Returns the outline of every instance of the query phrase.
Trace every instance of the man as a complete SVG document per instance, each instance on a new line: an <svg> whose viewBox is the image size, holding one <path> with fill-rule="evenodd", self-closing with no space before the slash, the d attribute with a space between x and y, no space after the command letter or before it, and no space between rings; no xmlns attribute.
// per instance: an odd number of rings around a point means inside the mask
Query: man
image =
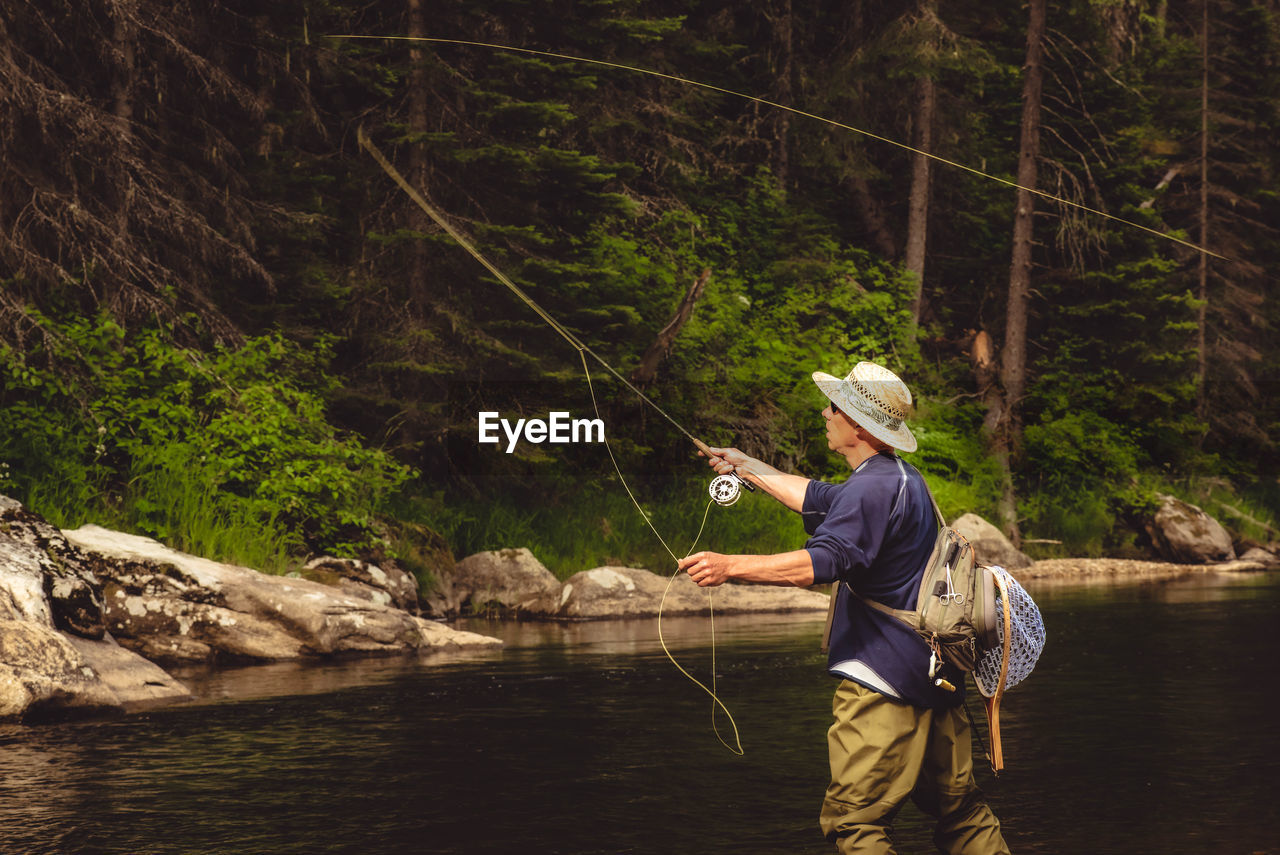
<svg viewBox="0 0 1280 855"><path fill-rule="evenodd" d="M934 838L940 850L958 855L995 855L1008 852L998 822L974 783L970 725L963 707L963 675L945 666L942 674L955 690L937 686L930 674L930 649L908 626L863 602L863 596L898 609L911 609L938 530L932 502L922 476L895 453L915 451L917 443L906 424L913 400L907 387L892 371L861 361L843 380L818 371L812 377L830 402L823 411L829 448L846 459L854 473L843 484L831 484L784 473L733 448L714 450L710 465L720 474L735 472L802 515L809 539L802 550L771 555L692 554L679 564L700 586L716 586L730 580L763 584L806 586L835 582L827 671L841 680L833 703L834 723L828 734L831 776L820 818L821 829L842 853L892 853L890 829L897 812L908 797L938 820Z"/></svg>

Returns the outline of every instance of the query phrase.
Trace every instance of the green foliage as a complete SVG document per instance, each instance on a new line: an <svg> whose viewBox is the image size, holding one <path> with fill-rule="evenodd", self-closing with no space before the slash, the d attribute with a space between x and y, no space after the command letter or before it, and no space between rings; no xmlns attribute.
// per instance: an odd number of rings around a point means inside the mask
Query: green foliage
<svg viewBox="0 0 1280 855"><path fill-rule="evenodd" d="M1067 555L1102 555L1120 513L1132 513L1144 505L1150 495L1139 486L1141 452L1127 430L1090 410L1070 412L1027 427L1024 433L1024 453L1034 464L1030 495L1021 508L1027 521L1024 528L1038 538L1061 540Z"/></svg>
<svg viewBox="0 0 1280 855"><path fill-rule="evenodd" d="M987 518L993 518L1000 487L1000 475L996 462L987 456L981 434L982 413L979 407L971 402L948 406L941 403L925 400L918 403L917 417L912 423L912 431L918 442L918 451L908 458L925 476L946 519L952 521L966 513L974 513Z"/></svg>
<svg viewBox="0 0 1280 855"><path fill-rule="evenodd" d="M301 535L265 501L249 501L222 488L209 461L189 458L189 448L181 445L157 450L145 469L133 476L118 502L105 508L85 507L81 510L58 502L50 505L57 515L66 518L78 511L86 521L97 519L100 523L144 532L179 550L272 573L282 574L294 568L306 550ZM32 498L32 506L38 509L45 504L38 494Z"/></svg>
<svg viewBox="0 0 1280 855"><path fill-rule="evenodd" d="M17 493L62 526L95 519L127 525L205 555L236 558L257 553L278 569L287 553L309 550L351 555L374 540L374 516L385 497L411 474L387 455L337 431L325 418L323 396L333 383L322 370L330 352L324 341L303 349L274 334L253 339L236 348L220 346L205 354L173 345L168 330L153 328L129 333L105 315L58 323L33 312L46 342L21 354L7 348L1 354L0 458L7 462ZM257 549L235 543L239 537L259 544Z"/></svg>
<svg viewBox="0 0 1280 855"><path fill-rule="evenodd" d="M698 390L699 405L688 413L692 420L712 413L728 423L740 418L768 420L771 445L756 450L797 462L815 452L812 443L822 399L809 378L815 369L844 373L852 359L876 359L900 369L918 354L907 307L909 283L900 270L838 241L829 224L790 207L766 170L757 174L738 199L722 202L716 220L708 220L695 248L714 276L682 336L680 349L667 360L672 385ZM824 450L812 463L825 467L828 461ZM674 233L663 242L665 246L679 245Z"/></svg>
<svg viewBox="0 0 1280 855"><path fill-rule="evenodd" d="M1228 529L1238 541L1266 544L1280 540L1280 518L1273 496L1270 502L1263 491L1242 489L1231 481L1219 476L1198 476L1179 480L1163 486L1163 490L1200 507Z"/></svg>

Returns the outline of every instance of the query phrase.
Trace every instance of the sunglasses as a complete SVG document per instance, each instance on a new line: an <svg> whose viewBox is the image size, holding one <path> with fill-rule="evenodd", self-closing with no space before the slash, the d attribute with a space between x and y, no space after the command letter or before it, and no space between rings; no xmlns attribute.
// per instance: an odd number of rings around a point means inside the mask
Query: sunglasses
<svg viewBox="0 0 1280 855"><path fill-rule="evenodd" d="M833 415L840 415L842 412L837 404L834 400L829 401L829 405L832 411Z"/></svg>

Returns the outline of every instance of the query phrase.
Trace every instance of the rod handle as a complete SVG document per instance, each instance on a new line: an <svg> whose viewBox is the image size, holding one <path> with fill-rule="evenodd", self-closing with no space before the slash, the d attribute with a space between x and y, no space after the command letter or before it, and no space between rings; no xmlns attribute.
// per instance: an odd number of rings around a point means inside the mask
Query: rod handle
<svg viewBox="0 0 1280 855"><path fill-rule="evenodd" d="M695 437L690 437L697 448L708 458L714 458L719 456L712 452L711 448L703 442ZM746 489L751 492L755 492L755 486L735 472L731 473L742 485Z"/></svg>

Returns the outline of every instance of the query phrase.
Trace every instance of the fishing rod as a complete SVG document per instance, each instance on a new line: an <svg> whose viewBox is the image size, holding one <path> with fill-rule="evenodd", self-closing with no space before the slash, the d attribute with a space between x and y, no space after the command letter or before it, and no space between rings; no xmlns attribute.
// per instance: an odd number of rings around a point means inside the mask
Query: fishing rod
<svg viewBox="0 0 1280 855"><path fill-rule="evenodd" d="M362 127L357 127L357 144L368 152L390 178L438 225L463 248L578 351L596 415L600 419L600 410L586 359L588 353L612 375L654 409L690 440L701 453L710 459L718 457L708 445L696 437L539 305L476 248L473 242L432 205L404 177L365 133ZM712 727L719 741L732 752L741 756L744 752L735 719L716 693L714 609L711 589L706 589L711 621L711 687L705 685L682 666L667 647L662 630L662 617L668 594L681 572L678 566L669 579L658 607L658 638L664 653L681 673L712 698ZM692 553L703 533L712 503L726 508L737 501L743 487L752 492L756 488L735 472L715 477L709 486L710 500L706 506L701 526L685 557ZM677 565L680 560L653 524L629 486L606 437L604 444L622 486L648 526ZM724 713L733 729L734 744L730 744L720 733L715 718L716 708Z"/></svg>

